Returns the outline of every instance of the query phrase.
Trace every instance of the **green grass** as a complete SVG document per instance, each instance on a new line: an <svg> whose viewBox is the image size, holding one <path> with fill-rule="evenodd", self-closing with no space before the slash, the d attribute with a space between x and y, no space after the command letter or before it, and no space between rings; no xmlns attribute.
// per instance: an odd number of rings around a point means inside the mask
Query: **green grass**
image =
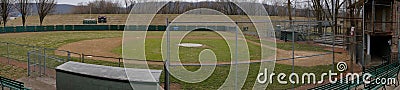
<svg viewBox="0 0 400 90"><path fill-rule="evenodd" d="M122 37L122 32L42 32L40 33L20 33L4 34L0 34L0 41L5 42L9 42L26 45L35 46L35 47L20 46L15 44L9 44L8 47L10 55L10 59L11 58L22 61L26 61L27 59L27 52L32 50L43 49L37 47L43 47L56 49L61 46L70 43L85 40L98 39L103 38ZM6 57L7 49L7 45L4 43L0 43L0 55L4 57ZM53 55L55 53L51 50L47 50L47 54Z"/></svg>
<svg viewBox="0 0 400 90"><path fill-rule="evenodd" d="M65 44L85 40L97 39L104 38L118 37L122 37L123 32L104 32L98 31L100 32L91 31L93 32L44 32L27 34L25 33L2 34L0 34L0 41L7 42L11 42L21 44L25 44L35 46L51 48L57 48Z"/></svg>
<svg viewBox="0 0 400 90"><path fill-rule="evenodd" d="M16 66L8 65L7 65L0 63L0 76L16 80L17 79L24 77L26 77L27 76L26 71L27 70Z"/></svg>
<svg viewBox="0 0 400 90"><path fill-rule="evenodd" d="M229 73L230 66L218 66L210 77L204 81L199 83L187 83L180 81L174 77L170 79L172 83L178 83L183 86L181 87L184 89L205 90L214 90L219 88L225 81ZM322 66L305 67L295 66L295 73L299 74L300 76L304 73L312 73L316 74L316 81L319 81L322 73L327 73L329 69L330 70L331 66L327 65L320 65ZM253 86L256 80L257 76L259 72L260 64L249 64L250 67L247 78L244 85L242 89L249 90L247 89L252 89ZM276 75L274 79L273 78L273 83L268 85L267 90L277 90L288 89L292 88L292 86L289 82L289 84L279 84L277 80ZM290 65L276 64L274 73L278 74L280 73L284 73L287 75L291 75L292 69ZM200 67L196 66L187 66L186 69L193 71L194 70L196 70ZM151 69L158 69L162 70L163 69L161 66L157 67L158 66L152 66L153 68ZM161 76L160 81L162 84L164 81L164 72ZM300 86L304 84L295 84L295 88ZM284 79L288 82L288 76ZM323 78L326 79L327 77Z"/></svg>
<svg viewBox="0 0 400 90"><path fill-rule="evenodd" d="M298 51L313 51L322 52L326 52L329 50L323 50L325 49L321 46L312 45L308 44L300 44L296 42L294 45L295 45L295 50ZM292 42L276 42L276 45L269 45L271 46L275 46L280 49L287 50L292 50ZM260 43L260 41L258 37L252 36L245 36L247 40L253 41L259 43ZM269 44L273 44L273 42L267 42L267 46Z"/></svg>
<svg viewBox="0 0 400 90"><path fill-rule="evenodd" d="M211 32L191 32L193 33L189 33L186 37L190 37L188 38L184 38L181 43L196 43L205 45L205 47L195 48L179 47L179 55L182 62L198 62L199 55L201 51L205 49L209 49L213 51L216 55L218 61L222 61L226 62L231 60L231 55L229 52L230 50L228 45L223 38L218 35L217 33ZM148 38L145 43L146 59L148 60L163 61L162 57L161 48L162 39L160 38ZM250 59L253 60L259 60L261 55L260 56L261 53L260 46L251 43L247 43L248 47L250 51ZM122 55L122 46L116 48L111 51L112 52L116 54ZM205 37L215 37L211 39L190 39L191 36L192 37L200 37L198 36ZM149 35L147 36L156 35L163 35L163 33L161 32L153 32L146 35Z"/></svg>
<svg viewBox="0 0 400 90"><path fill-rule="evenodd" d="M295 51L313 51L322 52L326 52L329 50L324 50L324 48L320 46L311 45L307 44L301 44L295 43L294 46ZM292 43L290 42L284 42L282 43L277 43L277 48L285 50L292 50Z"/></svg>
<svg viewBox="0 0 400 90"><path fill-rule="evenodd" d="M182 43L197 43L202 44L207 46L208 47L194 48L180 47L179 52L180 50L179 55L182 62L198 62L199 55L202 50L207 49L214 50L212 51L216 54L218 62L219 61L230 61L231 59L231 55L229 52L229 48L227 44L226 44L224 40L216 39L198 39L196 40L184 39ZM161 44L161 39L147 39L146 42L146 56L147 60L149 60L162 61ZM250 59L253 60L258 60L262 57L260 57L261 50L260 52L260 47L250 43L248 43L250 52ZM114 49L112 52L117 54L122 55L122 46L119 47Z"/></svg>

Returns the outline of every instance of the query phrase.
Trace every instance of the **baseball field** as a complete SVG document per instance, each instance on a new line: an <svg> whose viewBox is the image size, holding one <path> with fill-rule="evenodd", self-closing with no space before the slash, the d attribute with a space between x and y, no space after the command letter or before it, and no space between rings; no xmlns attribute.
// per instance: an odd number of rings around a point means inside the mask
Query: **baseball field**
<svg viewBox="0 0 400 90"><path fill-rule="evenodd" d="M57 49L50 52L45 52L48 54L63 58L67 57L66 54L56 50L63 50L90 55L117 57L122 57L122 45L123 31L72 31L68 32L64 31L58 31L56 32L35 32L13 33L0 34L0 41L40 47L52 48ZM183 40L184 43L194 43L203 44L203 47L192 48L182 47L179 51L180 58L183 63L199 63L198 59L198 55L202 50L207 49L213 50L215 52L218 63L225 63L231 61L231 56L229 52L229 48L223 37L214 32L208 31L197 31L189 33ZM209 79L199 83L186 83L177 79L172 77L172 89L218 89L224 82L229 72L230 66L218 66ZM296 73L315 73L317 78L321 73L326 72L331 69L332 63L332 55L325 55L321 56L297 59L294 62ZM146 59L152 61L162 61L161 47L163 31L152 31L147 33L145 47ZM5 60L7 49L10 51L9 57L14 60L22 62L27 62L26 54L30 49L25 47L11 46L5 47L5 43L0 43L0 53L2 60ZM329 51L329 47L324 47L308 43L295 43L295 56L304 56L324 53ZM25 68L5 64L7 63L3 61L0 65L0 76L3 76L16 79L26 77ZM250 57L251 61L260 61L261 57L260 52L261 47L257 37L251 36L245 36L250 52ZM251 89L256 82L256 78L260 68L259 62L250 65L249 75L242 89ZM277 41L277 58L291 58L291 43L281 41ZM85 63L112 66L118 66L118 60L106 58L85 57ZM292 71L291 60L276 61L274 72L290 74ZM268 89L286 89L291 88L291 84L282 85L278 83L274 83L268 86ZM345 53L336 53L336 61L346 61L348 58ZM163 62L156 62L149 65L153 69L163 69ZM61 23L54 23L57 24L78 24L78 20L68 20ZM193 71L197 70L200 66L184 66L189 70ZM52 24L52 18L56 18L61 16L50 16L45 23L48 24ZM122 24L124 19L115 19L116 23L110 23L113 24ZM79 61L80 55L72 55L72 60ZM10 21L9 25L17 25L18 19L14 21ZM166 15L158 21L161 23L164 17L175 17L172 15ZM126 18L126 16L110 15L111 17ZM160 83L164 82L164 76L162 74ZM83 18L87 18L89 15L79 15ZM296 84L295 87L303 86L300 84ZM2 69L5 68L14 68L12 69ZM273 18L279 19L277 16ZM69 17L76 17L73 15ZM30 20L35 21L35 19L31 19ZM317 81L321 79L318 77ZM59 64L54 64L55 66Z"/></svg>

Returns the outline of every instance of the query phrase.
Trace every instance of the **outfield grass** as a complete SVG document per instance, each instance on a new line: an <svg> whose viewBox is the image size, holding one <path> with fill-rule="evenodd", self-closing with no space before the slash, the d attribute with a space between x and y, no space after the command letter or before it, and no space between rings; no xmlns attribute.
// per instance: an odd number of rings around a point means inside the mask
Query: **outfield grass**
<svg viewBox="0 0 400 90"><path fill-rule="evenodd" d="M183 47L179 47L179 51L180 61L183 62L198 62L200 52L205 49L209 49L213 51L216 55L218 61L229 62L231 61L231 53L229 53L230 50L228 45L225 40L216 33L212 32L193 32L189 34L185 37L189 37L189 40L188 38L184 38L181 43L196 43L205 45L205 47L193 48ZM147 61L148 60L163 61L162 57L161 48L162 39L160 38L149 38L147 40L146 38L145 48ZM247 43L249 49L250 55L250 59L253 60L258 60L262 58L260 56L261 52L261 47L251 43ZM122 46L115 48L112 52L117 54L122 55ZM197 36L206 37L214 37L211 39L206 39L208 38L200 39L190 39L191 36L192 37L199 37ZM151 33L148 35L163 35L158 32L154 32L156 33Z"/></svg>
<svg viewBox="0 0 400 90"><path fill-rule="evenodd" d="M91 31L89 32L80 31L76 32L48 32L28 33L16 33L4 34L0 34L0 41L5 42L11 42L21 44L25 44L35 46L51 48L57 48L63 45L74 42L85 40L98 39L103 38L122 37L123 32L115 31L116 32L110 31L105 32L99 31Z"/></svg>
<svg viewBox="0 0 400 90"><path fill-rule="evenodd" d="M56 49L61 46L66 44L83 40L87 40L105 38L118 37L122 37L122 32L43 32L39 33L18 33L4 34L0 34L0 41L5 42L10 42L14 43L27 45L36 46L36 47L28 47L20 46L12 44L8 45L10 56L12 58L23 61L26 61L28 51L36 49L40 49L38 47L41 47L52 48ZM5 56L7 52L7 45L4 43L0 43L0 55L4 57L6 57ZM53 55L54 53L52 50L51 52L47 52L48 54Z"/></svg>
<svg viewBox="0 0 400 90"><path fill-rule="evenodd" d="M43 32L41 33L29 34L25 33L5 34L0 34L0 41L12 42L22 44L27 44L37 46L52 48L57 48L65 44L79 41L84 40L117 37L121 37L123 32ZM172 82L179 83L183 89L217 89L222 84L229 73L228 72L230 68L229 66L219 66L210 78L203 82L191 84L180 81L172 77ZM222 47L227 45L223 42L225 41L217 40L200 39L196 40L187 40L183 39L184 42L205 43L214 43L212 44L206 44L217 53L218 59L225 60L230 60L229 55L222 51L228 48L213 48L216 47ZM295 72L299 73L303 73L305 72L310 73L314 72L318 77L323 72L327 72L331 67L327 65L322 66L304 67L295 67ZM250 67L249 75L243 88L244 89L250 89L254 83L259 70L259 64L251 64ZM9 47L12 52L12 57L22 61L26 60L26 53L30 49L14 46ZM202 49L182 48L182 55L186 58L181 58L184 60L196 60L198 53L192 53L197 52ZM118 66L118 62L114 62L95 60L85 60L85 63L112 66ZM291 66L289 65L276 64L275 71L277 73L284 73L289 74L291 71ZM259 59L260 57L255 53L259 53L259 47L250 43L249 46L250 50L254 50L250 53L252 59ZM269 85L268 89L286 89L291 88L291 84L285 85L279 85L278 83L274 83L271 85ZM154 55L154 57L147 57L150 59L160 60L160 54L156 52L161 50L156 49L154 50L148 50L152 52L145 54ZM151 39L150 37L149 42L157 42L152 45L148 45L146 42L146 46L153 47L145 49L153 49L158 46L159 48L161 41L158 39ZM200 32L198 33L191 34L191 36L208 36L206 35L215 36L207 32ZM4 56L6 49L5 45L0 45L0 54ZM161 32L152 32L147 35L153 36L157 36L164 34ZM163 66L153 65L150 67L153 69L158 69L162 70ZM192 70L196 70L200 67L196 66L188 66L187 69ZM19 70L15 70L19 73L25 74L26 73L23 69L20 73ZM79 58L73 58L73 61L77 61L80 62ZM188 53L194 54L194 56L190 56ZM163 76L161 76L161 82L163 82ZM115 52L119 52L117 48ZM299 83L296 87L301 85ZM48 52L50 54L54 52ZM277 82L276 80L273 82Z"/></svg>

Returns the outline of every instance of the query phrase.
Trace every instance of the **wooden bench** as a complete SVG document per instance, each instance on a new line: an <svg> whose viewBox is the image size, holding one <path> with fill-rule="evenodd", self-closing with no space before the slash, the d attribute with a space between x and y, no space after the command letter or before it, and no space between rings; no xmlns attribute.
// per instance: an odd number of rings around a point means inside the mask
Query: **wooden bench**
<svg viewBox="0 0 400 90"><path fill-rule="evenodd" d="M4 87L7 87L11 90L31 90L28 88L24 87L24 83L10 79L6 78L0 76L0 83L2 90L4 90Z"/></svg>

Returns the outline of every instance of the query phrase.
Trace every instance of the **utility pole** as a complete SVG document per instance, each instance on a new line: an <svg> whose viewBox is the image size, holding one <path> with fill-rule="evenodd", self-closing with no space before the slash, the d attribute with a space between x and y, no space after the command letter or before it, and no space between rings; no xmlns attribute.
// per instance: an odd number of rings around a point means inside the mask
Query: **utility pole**
<svg viewBox="0 0 400 90"><path fill-rule="evenodd" d="M90 19L92 19L92 6L89 6L90 3L88 3L90 16Z"/></svg>
<svg viewBox="0 0 400 90"><path fill-rule="evenodd" d="M164 90L170 90L170 78L169 78L170 76L169 69L170 53L170 30L168 29L169 23L170 23L168 18L166 18L166 22L167 30L166 28L167 34L167 58L165 62L164 63L165 76L163 77L165 77L164 80L165 78L164 85Z"/></svg>
<svg viewBox="0 0 400 90"><path fill-rule="evenodd" d="M332 52L332 65L333 63L332 68L332 72L334 72L335 67L334 63L335 65L335 43L336 39L337 27L337 10L336 12L337 8L337 3L338 3L337 1L339 0L333 0L331 1L332 5L332 9L331 7L332 11L332 15L333 13L332 18L333 30L332 34L333 38L332 41L333 39Z"/></svg>
<svg viewBox="0 0 400 90"><path fill-rule="evenodd" d="M294 43L296 39L295 40L294 34L295 36L295 31L293 27L293 22L292 17L291 13L292 15L291 10L291 0L288 0L288 4L287 7L288 5L287 9L288 7L289 23L290 23L289 26L291 30L292 28L292 73L294 73L294 59L295 61L294 52L295 54L294 49L294 44L296 43ZM294 85L292 82L292 89L294 90Z"/></svg>

